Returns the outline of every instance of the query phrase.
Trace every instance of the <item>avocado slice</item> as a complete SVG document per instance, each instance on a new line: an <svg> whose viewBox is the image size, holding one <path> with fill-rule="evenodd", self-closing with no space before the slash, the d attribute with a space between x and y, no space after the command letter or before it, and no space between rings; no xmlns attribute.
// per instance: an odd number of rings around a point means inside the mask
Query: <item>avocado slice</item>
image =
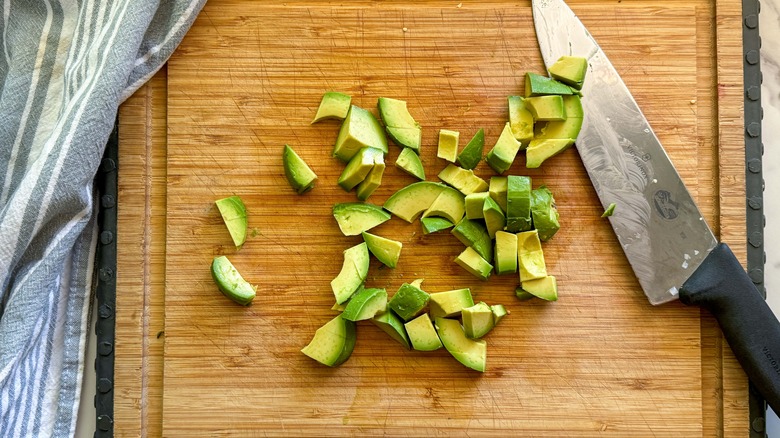
<svg viewBox="0 0 780 438"><path fill-rule="evenodd" d="M458 316L464 308L469 307L474 305L473 298L469 288L462 288L443 292L431 293L429 304L431 317L451 317Z"/></svg>
<svg viewBox="0 0 780 438"><path fill-rule="evenodd" d="M247 234L247 214L245 206L243 202L239 196L232 196L215 201L216 205L233 241L234 244L238 250L245 242Z"/></svg>
<svg viewBox="0 0 780 438"><path fill-rule="evenodd" d="M211 274L219 289L225 296L237 303L245 306L250 304L255 297L257 286L252 285L245 280L229 260L224 256L214 257L211 267Z"/></svg>
<svg viewBox="0 0 780 438"><path fill-rule="evenodd" d="M486 351L487 345L484 340L473 340L468 338L460 324L457 320L442 318L435 318L435 327L444 346L453 357L465 366L474 370L482 372L486 371Z"/></svg>
<svg viewBox="0 0 780 438"><path fill-rule="evenodd" d="M490 306L483 302L479 302L473 306L466 308L462 310L463 329L466 336L472 339L477 339L482 337L492 330L495 325L494 316Z"/></svg>
<svg viewBox="0 0 780 438"><path fill-rule="evenodd" d="M352 105L348 113L341 126L334 148L333 155L345 162L349 161L361 149L365 147L370 147L381 150L384 154L388 152L387 140L380 124L372 113L359 107Z"/></svg>
<svg viewBox="0 0 780 438"><path fill-rule="evenodd" d="M475 175L473 171L471 170L464 169L453 164L448 164L438 175L439 178L446 183L455 188L465 195L480 192L486 192L488 189L488 184L481 178Z"/></svg>
<svg viewBox="0 0 780 438"><path fill-rule="evenodd" d="M386 200L383 208L411 224L417 217L430 207L443 190L449 189L446 185L439 183L425 181L421 181L409 185L399 190Z"/></svg>
<svg viewBox="0 0 780 438"><path fill-rule="evenodd" d="M532 140L529 145L526 152L526 168L538 168L546 160L566 150L574 144L574 139L544 139L542 140Z"/></svg>
<svg viewBox="0 0 780 438"><path fill-rule="evenodd" d="M315 116L311 123L313 124L322 120L331 119L343 120L349 111L351 102L351 97L346 94L338 92L326 92L323 96Z"/></svg>
<svg viewBox="0 0 780 438"><path fill-rule="evenodd" d="M489 263L492 262L493 252L493 245L489 234L485 226L479 222L464 218L454 226L451 232L458 240L466 246L471 247L484 259Z"/></svg>
<svg viewBox="0 0 780 438"><path fill-rule="evenodd" d="M551 78L530 72L527 72L525 78L525 93L526 97L547 95L569 95L573 94L573 90L565 84Z"/></svg>
<svg viewBox="0 0 780 438"><path fill-rule="evenodd" d="M340 314L318 329L310 343L300 351L307 356L326 366L334 367L339 365L346 361L350 356L354 348L356 341L356 326L354 322L344 319Z"/></svg>
<svg viewBox="0 0 780 438"><path fill-rule="evenodd" d="M420 351L435 351L443 346L427 312L423 314L404 324L407 333L411 342L413 349Z"/></svg>
<svg viewBox="0 0 780 438"><path fill-rule="evenodd" d="M560 228L559 219L559 215L552 192L545 185L531 191L531 210L534 228L538 231L540 240L546 241L553 237Z"/></svg>
<svg viewBox="0 0 780 438"><path fill-rule="evenodd" d="M289 145L285 145L283 152L283 166L285 171L285 175L292 188L299 194L305 193L313 188L317 180L317 176L305 162Z"/></svg>
<svg viewBox="0 0 780 438"><path fill-rule="evenodd" d="M510 175L507 179L507 220L506 231L515 232L530 230L532 228L531 209L531 177L523 176Z"/></svg>
<svg viewBox="0 0 780 438"><path fill-rule="evenodd" d="M481 160L484 147L484 130L480 128L468 143L458 155L457 160L458 164L464 169L471 170L477 166Z"/></svg>
<svg viewBox="0 0 780 438"><path fill-rule="evenodd" d="M586 74L588 65L586 59L581 57L566 56L562 56L547 70L553 78L577 90L581 90Z"/></svg>
<svg viewBox="0 0 780 438"><path fill-rule="evenodd" d="M616 203L611 203L605 210L601 216L603 218L609 217L613 215L616 207Z"/></svg>
<svg viewBox="0 0 780 438"><path fill-rule="evenodd" d="M557 301L557 284L555 276L546 276L542 278L521 282L521 288L526 292L534 296L547 301Z"/></svg>
<svg viewBox="0 0 780 438"><path fill-rule="evenodd" d="M373 204L360 202L351 202L335 204L332 209L333 215L336 220L341 231L346 236L351 236L358 235L383 223L389 220L391 216L381 208Z"/></svg>
<svg viewBox="0 0 780 438"><path fill-rule="evenodd" d="M543 96L530 97L526 99L527 105L535 121L562 121L566 120L567 116L565 109L563 98L559 95L545 95Z"/></svg>
<svg viewBox="0 0 780 438"><path fill-rule="evenodd" d="M410 148L418 152L421 145L421 136L422 130L420 124L416 122L409 112L405 101L390 98L380 97L377 103L377 107L381 118L385 125L386 132L394 142L400 146Z"/></svg>
<svg viewBox="0 0 780 438"><path fill-rule="evenodd" d="M364 201L369 198L381 184L385 167L384 158L383 154L376 154L374 158L374 164L365 179L358 184L356 188L356 195L359 200Z"/></svg>
<svg viewBox="0 0 780 438"><path fill-rule="evenodd" d="M391 337L401 344L407 349L411 349L411 345L403 323L391 310L387 310L386 312L378 314L371 319L371 322L381 329Z"/></svg>
<svg viewBox="0 0 780 438"><path fill-rule="evenodd" d="M493 270L493 266L482 257L471 247L467 247L455 260L456 263L473 275L483 280L487 280Z"/></svg>
<svg viewBox="0 0 780 438"><path fill-rule="evenodd" d="M404 283L393 296L388 303L389 307L404 321L408 321L420 314L427 305L430 297L428 293L416 286Z"/></svg>
<svg viewBox="0 0 780 438"><path fill-rule="evenodd" d="M508 122L507 122L499 138L494 146L486 156L486 160L489 166L495 171L500 174L504 173L511 165L514 161L518 152L523 145L515 139Z"/></svg>
<svg viewBox="0 0 780 438"><path fill-rule="evenodd" d="M381 262L385 265L391 268L395 268L399 259L403 244L401 242L389 239L366 232L362 232L362 236L371 254L372 254Z"/></svg>
<svg viewBox="0 0 780 438"><path fill-rule="evenodd" d="M429 234L440 231L450 228L454 226L454 224L446 219L437 217L427 217L421 219L422 228L424 234Z"/></svg>
<svg viewBox="0 0 780 438"><path fill-rule="evenodd" d="M525 99L519 96L508 96L509 116L509 122L512 133L516 140L526 144L533 139L534 131L534 120L533 116L526 106Z"/></svg>
<svg viewBox="0 0 780 438"><path fill-rule="evenodd" d="M545 277L547 274L546 265L544 260L544 256L537 230L532 230L523 232L517 234L518 248L518 257L519 275L521 283L527 281Z"/></svg>
<svg viewBox="0 0 780 438"><path fill-rule="evenodd" d="M445 129L441 129L439 132L439 139L437 153L437 157L441 158L452 163L456 161L458 152L459 132Z"/></svg>
<svg viewBox="0 0 780 438"><path fill-rule="evenodd" d="M425 180L425 174L423 165L418 155L410 148L404 148L401 152L396 160L395 165L407 173L423 181Z"/></svg>
<svg viewBox="0 0 780 438"><path fill-rule="evenodd" d="M380 313L386 312L387 308L387 293L385 289L375 288L366 288L356 292L348 302L342 315L343 318L350 321L356 321L367 320L373 318Z"/></svg>
<svg viewBox="0 0 780 438"><path fill-rule="evenodd" d="M496 201L506 214L507 208L507 177L501 176L491 176L489 184L489 194L491 198Z"/></svg>
<svg viewBox="0 0 780 438"><path fill-rule="evenodd" d="M473 193L466 195L465 200L465 213L467 219L484 219L483 208L485 203L485 199L489 197L489 192L479 192L477 193Z"/></svg>
<svg viewBox="0 0 780 438"><path fill-rule="evenodd" d="M364 242L343 251L344 260L341 270L337 277L331 281L331 287L338 304L346 302L361 286L366 279L369 267L369 254L366 243Z"/></svg>
<svg viewBox="0 0 780 438"><path fill-rule="evenodd" d="M483 208L483 215L488 233L491 239L495 239L496 232L504 229L506 225L506 217L498 204L493 199L487 196Z"/></svg>
<svg viewBox="0 0 780 438"><path fill-rule="evenodd" d="M496 274L500 275L517 272L518 250L518 242L516 234L499 230L495 235L495 258L494 256Z"/></svg>
<svg viewBox="0 0 780 438"><path fill-rule="evenodd" d="M494 320L494 325L496 325L509 313L504 306L500 304L492 305L490 307L493 314Z"/></svg>
<svg viewBox="0 0 780 438"><path fill-rule="evenodd" d="M465 210L464 196L456 190L448 187L447 189L443 190L426 211L422 215L423 218L432 217L442 217L453 223L457 223L463 217Z"/></svg>
<svg viewBox="0 0 780 438"><path fill-rule="evenodd" d="M342 172L338 180L338 184L346 191L350 191L364 180L372 169L377 161L383 162L383 152L381 150L369 147L365 147L360 149L352 158ZM382 156L379 160L377 156Z"/></svg>

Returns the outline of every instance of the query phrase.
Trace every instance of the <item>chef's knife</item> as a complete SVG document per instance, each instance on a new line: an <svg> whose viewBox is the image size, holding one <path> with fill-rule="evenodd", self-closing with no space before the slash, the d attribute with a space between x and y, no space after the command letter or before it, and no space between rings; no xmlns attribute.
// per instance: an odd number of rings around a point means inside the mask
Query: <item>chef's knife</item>
<svg viewBox="0 0 780 438"><path fill-rule="evenodd" d="M697 305L707 309L716 317L728 342L748 376L774 410L780 413L780 324L727 245L717 241L658 139L626 86L595 40L563 0L533 0L533 14L537 37L545 64L548 68L563 55L586 57L588 61L588 69L582 90L584 115L582 127L575 144L603 206L618 204L610 222L643 290L653 305L679 299L686 305Z"/></svg>

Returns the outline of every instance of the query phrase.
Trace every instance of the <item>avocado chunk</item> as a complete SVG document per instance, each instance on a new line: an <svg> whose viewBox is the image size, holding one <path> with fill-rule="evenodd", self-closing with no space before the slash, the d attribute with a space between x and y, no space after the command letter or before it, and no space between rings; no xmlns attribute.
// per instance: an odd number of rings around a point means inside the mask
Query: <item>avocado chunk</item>
<svg viewBox="0 0 780 438"><path fill-rule="evenodd" d="M370 147L381 150L384 154L388 152L387 141L383 129L373 114L365 109L352 105L348 113L341 126L334 148L333 155L345 162L351 160L354 155L361 149L365 147Z"/></svg>
<svg viewBox="0 0 780 438"><path fill-rule="evenodd" d="M494 146L486 156L486 160L489 166L495 171L500 174L504 173L508 169L514 161L518 152L521 148L522 144L516 140L511 130L509 122L507 122L499 138Z"/></svg>
<svg viewBox="0 0 780 438"><path fill-rule="evenodd" d="M455 225L447 219L436 217L427 217L421 219L421 223L424 234L429 234L447 229L452 227Z"/></svg>
<svg viewBox="0 0 780 438"><path fill-rule="evenodd" d="M285 171L285 175L291 187L299 194L305 193L313 188L317 180L317 176L305 162L289 145L285 145L283 153L283 166Z"/></svg>
<svg viewBox="0 0 780 438"><path fill-rule="evenodd" d="M576 139L581 129L583 118L583 111L580 97L575 95L570 96L563 96L563 100L566 114L566 121L537 122L534 128L534 139L538 140L547 139Z"/></svg>
<svg viewBox="0 0 780 438"><path fill-rule="evenodd" d="M442 191L427 210L422 215L423 218L432 217L442 217L453 223L457 223L463 216L465 211L464 196L456 190L448 187L447 189Z"/></svg>
<svg viewBox="0 0 780 438"><path fill-rule="evenodd" d="M506 225L506 217L498 204L493 199L487 196L483 208L483 215L488 233L491 239L495 239L496 232L504 229Z"/></svg>
<svg viewBox="0 0 780 438"><path fill-rule="evenodd" d="M368 199L381 184L385 167L386 167L384 162L383 155L380 154L375 157L375 163L366 177L366 178L357 185L356 192L357 198L362 201Z"/></svg>
<svg viewBox="0 0 780 438"><path fill-rule="evenodd" d="M250 304L255 297L257 286L252 285L245 280L243 278L231 262L224 255L213 259L211 267L211 274L220 291L227 297L237 303L245 306Z"/></svg>
<svg viewBox="0 0 780 438"><path fill-rule="evenodd" d="M239 249L245 242L247 234L247 214L245 206L243 202L239 196L233 196L217 200L215 203L226 226L236 248Z"/></svg>
<svg viewBox="0 0 780 438"><path fill-rule="evenodd" d="M543 76L531 72L527 72L525 78L525 93L526 97L547 95L569 95L573 94L573 90L567 85L549 77Z"/></svg>
<svg viewBox="0 0 780 438"><path fill-rule="evenodd" d="M534 296L547 301L557 301L557 284L555 276L546 276L542 278L521 282L521 288L526 292Z"/></svg>
<svg viewBox="0 0 780 438"><path fill-rule="evenodd" d="M467 219L484 219L483 208L485 203L485 199L489 197L489 193L485 192L479 192L466 195L465 200L465 213Z"/></svg>
<svg viewBox="0 0 780 438"><path fill-rule="evenodd" d="M616 207L616 203L611 203L605 210L601 216L603 218L609 217L613 215Z"/></svg>
<svg viewBox="0 0 780 438"><path fill-rule="evenodd" d="M544 260L544 256L537 230L532 230L523 232L517 234L518 246L518 257L519 275L521 283L530 280L541 278L547 276L546 265Z"/></svg>
<svg viewBox="0 0 780 438"><path fill-rule="evenodd" d="M526 168L539 168L543 162L548 159L563 152L574 144L574 139L545 139L543 140L535 140L531 141L526 152Z"/></svg>
<svg viewBox="0 0 780 438"><path fill-rule="evenodd" d="M534 227L538 232L540 240L547 241L556 234L560 227L559 220L559 215L552 192L545 186L541 186L531 192L531 210Z"/></svg>
<svg viewBox="0 0 780 438"><path fill-rule="evenodd" d="M459 322L457 320L442 318L435 318L435 326L443 345L453 357L465 366L474 370L482 372L486 371L486 351L487 345L484 340L473 340L468 338Z"/></svg>
<svg viewBox="0 0 780 438"><path fill-rule="evenodd" d="M423 165L418 155L410 148L404 148L401 152L396 160L395 165L407 173L423 181L425 180L425 174Z"/></svg>
<svg viewBox="0 0 780 438"><path fill-rule="evenodd" d="M399 190L389 198L387 200L384 205L384 209L404 220L410 223L414 221L418 216L428 209L440 194L449 187L440 183L421 181L409 185Z"/></svg>
<svg viewBox="0 0 780 438"><path fill-rule="evenodd" d="M495 304L497 305L491 305L490 307L494 317L494 325L496 325L509 313L505 308L504 306L500 304Z"/></svg>
<svg viewBox="0 0 780 438"><path fill-rule="evenodd" d="M473 275L482 280L487 280L493 270L493 266L482 257L471 247L467 247L455 260L457 264Z"/></svg>
<svg viewBox="0 0 780 438"><path fill-rule="evenodd" d="M382 151L370 147L366 147L360 149L352 158L342 172L338 180L338 184L346 191L350 191L364 180L378 161L384 163Z"/></svg>
<svg viewBox="0 0 780 438"><path fill-rule="evenodd" d="M532 228L531 207L531 178L526 176L521 176L511 175L507 177L507 222L506 231L515 232L530 230Z"/></svg>
<svg viewBox="0 0 780 438"><path fill-rule="evenodd" d="M489 187L489 193L490 197L497 202L504 212L508 211L507 210L507 177L501 176L494 176L490 178Z"/></svg>
<svg viewBox="0 0 780 438"><path fill-rule="evenodd" d="M307 356L326 366L335 367L345 362L350 356L354 348L356 341L356 324L343 318L340 314L318 329L310 343L300 351Z"/></svg>
<svg viewBox="0 0 780 438"><path fill-rule="evenodd" d="M331 287L338 305L347 301L361 286L367 277L369 266L369 253L365 242L347 249L343 253L344 258L341 270L337 277L331 281Z"/></svg>
<svg viewBox="0 0 780 438"><path fill-rule="evenodd" d="M370 321L402 345L407 349L411 349L411 345L403 323L392 311L388 310L375 316Z"/></svg>
<svg viewBox="0 0 780 438"><path fill-rule="evenodd" d="M419 151L421 143L421 137L422 131L421 127L410 114L405 101L390 98L380 97L377 104L378 110L386 129L388 135L397 145Z"/></svg>
<svg viewBox="0 0 780 438"><path fill-rule="evenodd" d="M323 96L315 116L311 123L313 124L322 120L331 119L343 120L349 111L351 102L351 97L346 94L338 92L326 92Z"/></svg>
<svg viewBox="0 0 780 438"><path fill-rule="evenodd" d="M443 292L431 293L429 303L430 313L432 317L452 317L460 315L463 309L474 305L473 298L469 288L462 288Z"/></svg>
<svg viewBox="0 0 780 438"><path fill-rule="evenodd" d="M522 289L522 287L517 287L515 292L518 299L518 300L522 301L526 301L537 297L534 295Z"/></svg>
<svg viewBox="0 0 780 438"><path fill-rule="evenodd" d="M375 288L366 288L357 292L348 302L342 315L344 319L351 321L358 321L372 319L375 315L387 311L387 293L385 289Z"/></svg>
<svg viewBox="0 0 780 438"><path fill-rule="evenodd" d="M335 204L332 209L333 215L336 220L341 231L346 236L351 236L358 235L383 223L389 220L391 216L381 208L375 205L369 203L355 202Z"/></svg>
<svg viewBox="0 0 780 438"><path fill-rule="evenodd" d="M406 323L405 328L414 349L420 351L435 351L443 346L428 314L425 313Z"/></svg>
<svg viewBox="0 0 780 438"><path fill-rule="evenodd" d="M400 242L365 232L363 232L362 236L371 254L372 254L382 263L391 268L395 268L399 259L403 244Z"/></svg>
<svg viewBox="0 0 780 438"><path fill-rule="evenodd" d="M484 130L480 128L459 154L457 157L457 161L460 166L465 169L472 170L478 165L481 160L484 147Z"/></svg>
<svg viewBox="0 0 780 438"><path fill-rule="evenodd" d="M518 242L516 234L503 231L497 231L495 237L495 258L494 256L496 274L500 275L517 272L518 248Z"/></svg>
<svg viewBox="0 0 780 438"><path fill-rule="evenodd" d="M493 313L490 307L485 302L480 302L472 306L462 310L462 316L464 332L467 337L473 339L477 339L482 337L488 333L495 325Z"/></svg>
<svg viewBox="0 0 780 438"><path fill-rule="evenodd" d="M465 195L480 192L484 192L488 190L488 184L481 178L475 175L473 171L471 170L464 169L453 164L448 164L438 175L439 178L446 183L455 188Z"/></svg>
<svg viewBox="0 0 780 438"><path fill-rule="evenodd" d="M389 307L404 321L408 321L420 314L427 305L430 297L428 293L416 286L404 283L393 296L388 303Z"/></svg>
<svg viewBox="0 0 780 438"><path fill-rule="evenodd" d="M545 95L543 96L530 97L525 100L535 121L564 121L567 117L564 104L563 99L560 95Z"/></svg>
<svg viewBox="0 0 780 438"><path fill-rule="evenodd" d="M509 116L509 122L512 133L516 140L526 144L533 139L534 131L534 120L533 116L526 106L525 99L519 96L508 96Z"/></svg>
<svg viewBox="0 0 780 438"><path fill-rule="evenodd" d="M577 90L581 90L586 74L588 65L586 59L581 57L566 56L562 56L547 70L553 78Z"/></svg>
<svg viewBox="0 0 780 438"><path fill-rule="evenodd" d="M441 158L447 161L454 163L457 158L459 138L459 132L445 129L441 129L439 132L439 139L437 153L437 157Z"/></svg>
<svg viewBox="0 0 780 438"><path fill-rule="evenodd" d="M451 232L458 240L466 246L471 247L484 259L489 263L492 262L493 252L493 245L489 234L485 226L479 222L464 218L454 226Z"/></svg>

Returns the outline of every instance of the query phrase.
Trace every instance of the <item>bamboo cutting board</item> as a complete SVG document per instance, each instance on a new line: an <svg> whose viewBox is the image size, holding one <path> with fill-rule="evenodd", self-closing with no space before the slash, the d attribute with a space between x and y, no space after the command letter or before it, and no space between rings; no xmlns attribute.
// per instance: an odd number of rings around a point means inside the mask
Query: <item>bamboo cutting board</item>
<svg viewBox="0 0 780 438"><path fill-rule="evenodd" d="M309 124L323 92L335 89L353 95L353 103L373 110L379 95L404 99L424 129L422 158L429 181L447 164L435 157L439 128L460 130L463 145L478 128L485 128L487 149L494 144L506 120L506 96L521 93L525 71L544 72L534 34L529 2L470 2L360 3L211 1L168 64L165 100L167 134L164 272L164 350L161 400L151 391L152 411L162 410L161 425L149 424L148 400L141 394L141 424L166 436L227 435L526 435L705 436L747 433L747 386L711 317L676 303L650 307L631 271L574 149L547 162L540 170L526 170L520 157L508 173L532 176L535 186L546 184L556 193L563 229L544 247L549 272L558 278L560 299L556 303L518 302L514 296L515 275L480 282L452 262L463 246L448 233L423 236L418 222L410 225L396 218L374 230L377 234L404 242L399 268L383 269L373 259L367 285L395 291L402 283L421 277L429 293L470 286L477 300L503 304L512 312L488 336L488 371L482 375L464 368L444 350L430 353L406 351L371 324L360 324L353 357L338 369L325 368L299 353L317 328L335 316L329 282L340 271L342 251L361 240L342 236L331 215L332 204L356 200L335 184L343 165L330 156L338 123ZM740 75L714 54L739 50L739 34L723 24L739 14L738 5L703 2L571 2L571 6L598 40L634 94L712 226L728 241L743 242L744 202L739 203L739 152L741 138ZM216 255L227 255L247 279L260 287L253 305L244 309L223 298L210 278L208 266ZM213 200L239 194L249 210L250 237L239 252L233 247ZM294 147L321 178L313 191L297 197L287 185L281 164L281 148L286 143ZM414 181L392 165L400 150L391 143L384 183L368 201L381 205L393 192ZM494 173L482 162L475 172L487 179Z"/></svg>

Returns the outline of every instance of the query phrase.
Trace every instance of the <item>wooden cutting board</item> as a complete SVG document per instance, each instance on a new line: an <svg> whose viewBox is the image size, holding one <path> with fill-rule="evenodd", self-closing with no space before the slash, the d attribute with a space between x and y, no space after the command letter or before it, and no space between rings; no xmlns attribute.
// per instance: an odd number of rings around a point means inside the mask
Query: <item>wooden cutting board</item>
<svg viewBox="0 0 780 438"><path fill-rule="evenodd" d="M556 303L520 302L513 296L517 278L503 275L481 283L452 262L463 246L448 233L424 236L418 223L408 224L396 218L373 231L405 244L398 268L390 271L373 259L367 284L393 292L403 283L422 277L429 293L469 286L478 300L506 305L511 313L488 337L488 371L482 375L464 368L443 350L430 353L406 351L371 324L359 324L357 345L350 360L336 370L321 366L300 353L317 328L335 316L329 283L341 267L341 252L361 239L341 235L331 214L332 204L356 200L335 184L343 165L331 156L338 123L310 124L323 91L338 90L352 95L354 104L373 109L379 96L402 98L424 128L422 158L429 181L446 165L435 153L439 128L459 130L464 144L477 129L485 128L487 148L494 144L506 120L506 96L521 93L525 71L544 72L533 30L530 2L377 2L363 3L210 1L167 66L167 71L125 105L128 143L145 144L142 156L129 159L144 185L125 179L123 193L144 208L123 217L128 230L142 238L122 263L142 268L143 289L117 318L143 341L120 334L117 344L117 398L117 432L161 433L166 436L239 435L339 436L344 435L550 435L683 436L744 435L747 431L747 385L711 317L676 303L658 307L648 305L612 231L574 148L536 170L526 170L519 158L508 173L532 176L535 186L546 184L555 193L561 215L562 231L544 247L549 272L558 278L560 299ZM674 2L569 2L622 74L711 225L741 253L744 231L742 143L739 3L700 1L680 5ZM252 307L232 304L217 291L207 269L216 255L227 255L248 280L260 287ZM250 236L241 251L236 251L213 203L217 198L240 194L249 211ZM291 144L321 177L314 191L297 197L287 185L281 164L282 145ZM414 181L392 165L400 150L391 143L384 183L368 201L381 205L393 192ZM494 174L483 162L475 171L486 179ZM119 276L132 288L132 271Z"/></svg>

